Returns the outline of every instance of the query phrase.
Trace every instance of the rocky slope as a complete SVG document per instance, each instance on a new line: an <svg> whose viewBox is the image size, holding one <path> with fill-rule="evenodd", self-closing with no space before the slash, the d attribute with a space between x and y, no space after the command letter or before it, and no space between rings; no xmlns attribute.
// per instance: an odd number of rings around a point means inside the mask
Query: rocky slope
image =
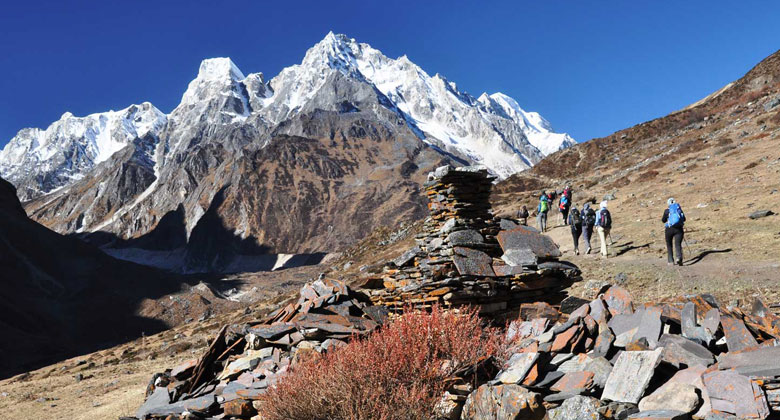
<svg viewBox="0 0 780 420"><path fill-rule="evenodd" d="M228 57L205 60L177 106L168 116L160 115L146 132L121 119L121 136L126 146L107 156L110 146L100 146L77 166L70 150L82 150L93 130L79 138L76 130L64 137L47 134L47 153L39 152L39 142L21 134L5 148L0 174L8 174L28 199L24 206L32 218L61 233L84 233L115 256L185 271L241 271L278 267L289 254L311 254L316 262L319 251L330 251L354 242L377 226L397 224L400 220L421 217L425 209L418 190L425 173L442 164L483 164L502 177L537 163L546 154L575 143L568 135L555 133L541 115L523 111L513 99L499 93L473 98L439 75L430 76L405 57L393 60L367 45L332 33L308 51L301 64L289 67L268 82L261 73L244 75ZM45 132L60 133L73 117L68 117ZM9 165L13 156L27 156L24 168ZM53 168L44 174L28 168ZM127 133L137 133L136 139L125 141ZM258 253L272 256L257 259Z"/></svg>
<svg viewBox="0 0 780 420"><path fill-rule="evenodd" d="M570 256L573 261L596 279L612 279L618 276L633 293L645 300L663 299L698 290L713 294L725 302L749 304L756 295L771 303L780 301L776 280L780 264L780 232L776 215L754 219L748 216L763 209L777 212L780 171L780 53L775 53L758 64L743 77L687 109L623 130L604 138L596 139L550 156L531 170L513 176L497 185L492 200L501 213L509 213L523 204L535 209L540 190L574 185L574 202L581 208L584 201L610 198L609 207L614 220L612 258L603 260L592 255ZM684 267L667 267L663 225L660 220L669 197L674 197L683 207L687 217ZM574 251L568 227L561 226L550 233L565 253ZM556 226L559 216L555 211L550 219Z"/></svg>

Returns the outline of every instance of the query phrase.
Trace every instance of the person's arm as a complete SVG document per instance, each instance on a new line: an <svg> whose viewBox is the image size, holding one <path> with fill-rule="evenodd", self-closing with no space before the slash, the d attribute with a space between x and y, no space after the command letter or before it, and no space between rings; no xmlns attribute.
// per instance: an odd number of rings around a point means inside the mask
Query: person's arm
<svg viewBox="0 0 780 420"><path fill-rule="evenodd" d="M669 209L665 209L665 210L662 217L662 223L666 223L668 219L669 215Z"/></svg>
<svg viewBox="0 0 780 420"><path fill-rule="evenodd" d="M685 215L681 208L681 220L683 223L687 220L686 219Z"/></svg>

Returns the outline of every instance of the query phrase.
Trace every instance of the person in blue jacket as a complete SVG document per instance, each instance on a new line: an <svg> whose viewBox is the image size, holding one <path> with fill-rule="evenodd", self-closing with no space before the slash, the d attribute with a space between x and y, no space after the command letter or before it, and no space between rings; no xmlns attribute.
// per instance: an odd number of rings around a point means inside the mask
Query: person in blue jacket
<svg viewBox="0 0 780 420"><path fill-rule="evenodd" d="M667 202L668 208L663 212L662 221L665 225L665 237L667 249L668 265L676 264L682 267L683 261L682 242L684 238L684 225L686 218L679 203L676 202L674 198L669 198ZM676 252L676 259L673 257ZM674 246L674 254L673 251L673 244Z"/></svg>

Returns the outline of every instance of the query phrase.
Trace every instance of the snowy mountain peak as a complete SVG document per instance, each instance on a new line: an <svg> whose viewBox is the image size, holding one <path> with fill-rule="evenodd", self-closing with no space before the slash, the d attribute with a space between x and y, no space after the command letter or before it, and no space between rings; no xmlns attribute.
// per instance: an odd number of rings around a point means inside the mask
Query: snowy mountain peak
<svg viewBox="0 0 780 420"><path fill-rule="evenodd" d="M109 159L112 155L135 141L156 143L159 135L167 121L167 116L151 104L146 102L139 105L132 105L122 110L91 114L84 117L77 117L69 112L64 113L61 118L44 130L38 129L22 129L0 152L0 176L16 184L27 181L28 191L19 191L20 198L24 200L54 190L82 177L96 165Z"/></svg>
<svg viewBox="0 0 780 420"><path fill-rule="evenodd" d="M245 77L241 71L233 62L229 57L217 57L203 60L200 65L198 75L196 80L243 80Z"/></svg>

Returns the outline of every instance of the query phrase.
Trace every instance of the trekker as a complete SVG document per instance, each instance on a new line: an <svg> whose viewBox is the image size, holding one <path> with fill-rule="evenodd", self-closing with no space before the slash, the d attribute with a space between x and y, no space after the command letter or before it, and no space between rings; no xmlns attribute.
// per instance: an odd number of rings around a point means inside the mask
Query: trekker
<svg viewBox="0 0 780 420"><path fill-rule="evenodd" d="M574 248L575 255L579 255L579 251L578 247L579 239L583 231L583 221L580 213L575 204L573 204L567 221L570 226L573 240Z"/></svg>
<svg viewBox="0 0 780 420"><path fill-rule="evenodd" d="M607 258L608 256L608 250L607 237L609 236L612 224L610 212L608 211L607 206L608 202L606 200L601 202L599 211L596 214L596 220L595 224L599 237L601 248L601 253L602 257Z"/></svg>
<svg viewBox="0 0 780 420"><path fill-rule="evenodd" d="M596 214L594 210L590 207L590 203L586 203L583 205L583 209L581 213L581 217L583 224L583 236L584 242L586 246L585 254L590 254L591 250L591 239L596 219Z"/></svg>
<svg viewBox="0 0 780 420"><path fill-rule="evenodd" d="M565 197L566 196L569 202L573 202L572 199L572 187L569 185L567 185L564 189L562 193Z"/></svg>
<svg viewBox="0 0 780 420"><path fill-rule="evenodd" d="M667 202L668 206L662 217L662 222L665 223L665 236L668 260L668 265L676 264L682 267L683 263L682 243L684 236L684 223L686 220L684 213L679 203L676 202L674 198L669 198ZM674 258L672 243L677 257L676 261Z"/></svg>
<svg viewBox="0 0 780 420"><path fill-rule="evenodd" d="M539 230L542 232L546 232L547 224L547 213L549 209L550 202L547 193L543 192L541 197L540 202L537 208L537 215Z"/></svg>
<svg viewBox="0 0 780 420"><path fill-rule="evenodd" d="M562 213L564 225L568 224L568 218L571 202L567 196L564 190L564 194L562 194L559 203L559 211Z"/></svg>
<svg viewBox="0 0 780 420"><path fill-rule="evenodd" d="M516 217L519 223L524 226L527 226L527 220L529 216L529 213L527 209L526 205L523 205L521 209L517 211Z"/></svg>

